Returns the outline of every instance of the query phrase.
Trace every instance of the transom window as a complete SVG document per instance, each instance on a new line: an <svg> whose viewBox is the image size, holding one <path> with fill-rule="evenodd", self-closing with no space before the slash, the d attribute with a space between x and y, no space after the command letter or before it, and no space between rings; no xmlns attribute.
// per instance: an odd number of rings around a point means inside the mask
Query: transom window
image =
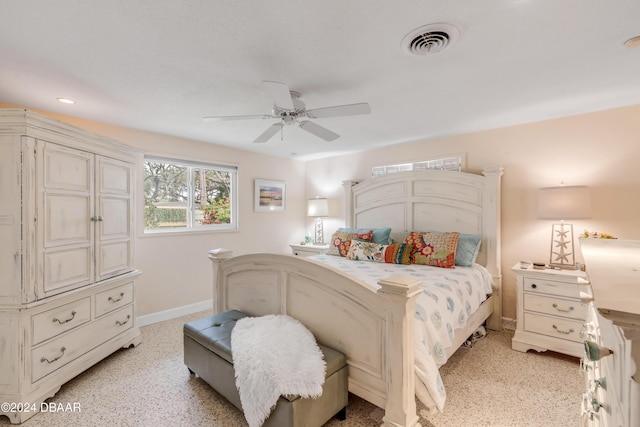
<svg viewBox="0 0 640 427"><path fill-rule="evenodd" d="M155 157L145 157L144 166L144 233L171 232L198 230L237 229L237 211L236 207L237 191L237 168L234 167Z"/></svg>
<svg viewBox="0 0 640 427"><path fill-rule="evenodd" d="M437 158L416 162L380 166L372 168L372 176L375 177L393 173L418 170L436 170L461 171L463 167L463 155L454 155L445 157Z"/></svg>

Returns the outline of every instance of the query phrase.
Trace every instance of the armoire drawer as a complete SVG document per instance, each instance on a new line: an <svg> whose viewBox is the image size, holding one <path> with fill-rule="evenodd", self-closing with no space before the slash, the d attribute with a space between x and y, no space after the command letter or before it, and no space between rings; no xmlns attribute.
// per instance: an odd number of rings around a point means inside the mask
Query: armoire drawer
<svg viewBox="0 0 640 427"><path fill-rule="evenodd" d="M112 289L96 294L95 299L95 316L99 317L107 313L131 303L133 300L133 282L131 282Z"/></svg>
<svg viewBox="0 0 640 427"><path fill-rule="evenodd" d="M578 320L585 320L587 315L587 308L578 301L534 294L524 293L524 310L531 311L557 316L572 318Z"/></svg>
<svg viewBox="0 0 640 427"><path fill-rule="evenodd" d="M91 303L90 296L64 305L63 305L36 315L32 316L32 333L33 331L32 345L36 345L48 339L86 323L91 320Z"/></svg>
<svg viewBox="0 0 640 427"><path fill-rule="evenodd" d="M32 350L32 382L35 382L79 357L94 348L123 332L133 326L133 306L129 305L66 334L54 339Z"/></svg>
<svg viewBox="0 0 640 427"><path fill-rule="evenodd" d="M548 316L529 313L524 313L524 330L526 331L549 336L575 342L582 343L584 340L579 336L583 326L583 322L569 319Z"/></svg>

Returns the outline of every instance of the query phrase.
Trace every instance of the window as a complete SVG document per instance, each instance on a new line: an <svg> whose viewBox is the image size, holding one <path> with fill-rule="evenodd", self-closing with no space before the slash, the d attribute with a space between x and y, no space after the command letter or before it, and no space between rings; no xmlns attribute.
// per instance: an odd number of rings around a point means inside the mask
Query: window
<svg viewBox="0 0 640 427"><path fill-rule="evenodd" d="M237 169L233 167L160 158L146 157L144 163L144 233L196 230L237 229L236 188Z"/></svg>
<svg viewBox="0 0 640 427"><path fill-rule="evenodd" d="M463 166L463 155L453 155L455 156L450 156L432 159L419 162L407 163L382 166L372 168L372 177L382 176L388 174L416 170L436 170L461 171Z"/></svg>

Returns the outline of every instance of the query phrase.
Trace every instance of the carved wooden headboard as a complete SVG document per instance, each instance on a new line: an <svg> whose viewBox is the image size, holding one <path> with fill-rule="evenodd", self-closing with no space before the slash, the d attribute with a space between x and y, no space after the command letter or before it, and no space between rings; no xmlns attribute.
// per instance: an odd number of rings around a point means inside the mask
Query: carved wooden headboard
<svg viewBox="0 0 640 427"><path fill-rule="evenodd" d="M392 239L397 242L403 240L405 232L409 230L432 231L457 231L463 233L482 235L482 242L477 262L485 266L492 275L495 287L501 290L500 220L500 198L501 178L503 171L502 167L484 168L482 175L460 172L429 170L397 173L369 179L360 183L345 180L346 202L346 226L363 228L392 227Z"/></svg>

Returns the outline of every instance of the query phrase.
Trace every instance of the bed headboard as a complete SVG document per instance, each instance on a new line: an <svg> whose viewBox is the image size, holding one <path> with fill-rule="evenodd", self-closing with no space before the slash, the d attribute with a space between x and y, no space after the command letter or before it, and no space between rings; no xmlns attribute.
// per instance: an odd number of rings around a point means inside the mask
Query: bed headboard
<svg viewBox="0 0 640 427"><path fill-rule="evenodd" d="M351 181L344 181L346 196L346 227L374 228L379 227L391 227L393 241L402 241L407 230L434 231L458 231L462 233L479 234L483 237L478 262L486 267L494 278L494 283L501 283L500 256L500 186L503 167L484 168L482 175L460 172L428 170L396 173L374 178L358 183Z"/></svg>

